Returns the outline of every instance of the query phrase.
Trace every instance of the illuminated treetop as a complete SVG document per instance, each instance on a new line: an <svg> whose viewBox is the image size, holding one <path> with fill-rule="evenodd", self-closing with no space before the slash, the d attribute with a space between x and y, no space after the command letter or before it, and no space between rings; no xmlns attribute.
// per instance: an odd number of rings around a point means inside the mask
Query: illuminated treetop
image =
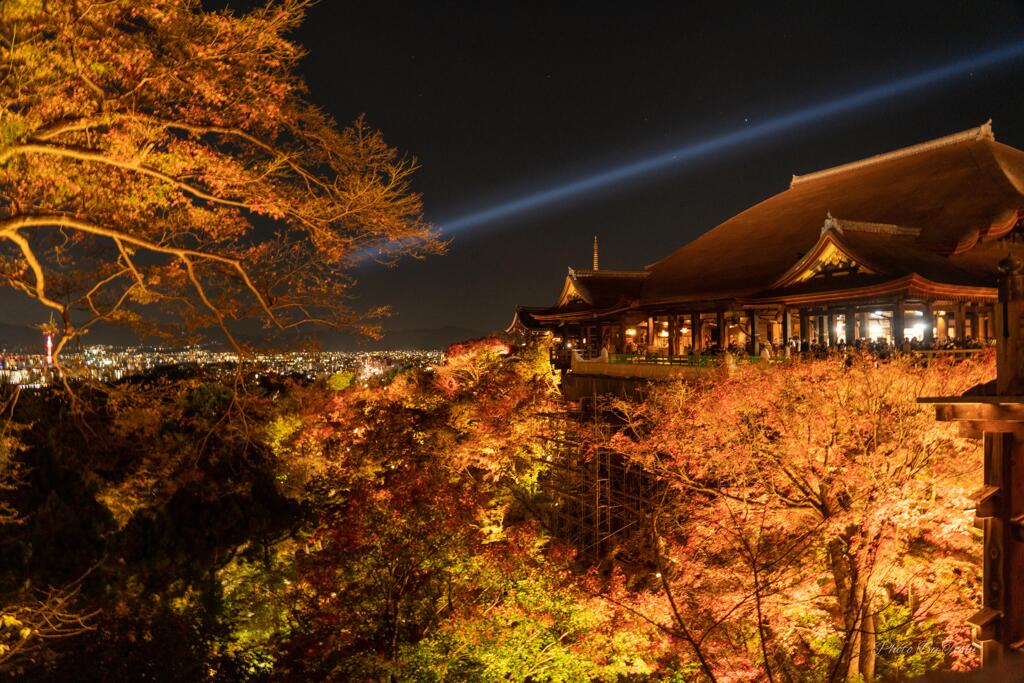
<svg viewBox="0 0 1024 683"><path fill-rule="evenodd" d="M422 218L420 197L408 188L414 162L401 156L361 119L341 131L330 117L305 99L305 85L295 72L303 51L287 37L303 18L308 1L286 0L244 15L204 12L196 0L65 2L7 0L0 7L0 272L3 282L56 311L65 332L57 349L101 319L155 332L177 322L176 333L218 324L235 344L230 323L251 316L282 329L313 321L372 330L351 305L351 266L369 256L389 261L404 255L420 256L440 249L436 233Z"/></svg>

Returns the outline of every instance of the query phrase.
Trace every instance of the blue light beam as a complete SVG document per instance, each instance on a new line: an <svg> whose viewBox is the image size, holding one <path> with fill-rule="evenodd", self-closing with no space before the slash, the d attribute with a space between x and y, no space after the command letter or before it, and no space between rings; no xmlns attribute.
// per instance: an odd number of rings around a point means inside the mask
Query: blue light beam
<svg viewBox="0 0 1024 683"><path fill-rule="evenodd" d="M690 143L673 149L560 184L549 189L527 194L491 207L438 223L443 232L453 234L539 209L561 201L595 192L621 182L636 178L686 162L690 162L766 136L776 135L795 128L908 94L962 75L995 67L1024 56L1024 39L953 63L932 68L904 78L868 87L843 97L822 102L766 120L760 123L722 133L701 141Z"/></svg>

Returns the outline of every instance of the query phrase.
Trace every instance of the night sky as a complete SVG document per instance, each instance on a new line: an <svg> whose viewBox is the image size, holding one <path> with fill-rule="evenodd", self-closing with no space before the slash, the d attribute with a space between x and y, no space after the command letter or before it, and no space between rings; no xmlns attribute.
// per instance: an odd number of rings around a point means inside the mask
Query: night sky
<svg viewBox="0 0 1024 683"><path fill-rule="evenodd" d="M666 149L761 122L776 115L977 54L1024 37L1024 6L1013 2L757 3L748 3L440 2L397 3L321 0L296 38L310 51L303 65L311 97L343 124L362 113L394 145L420 160L414 188L423 194L428 218L439 226L511 198ZM804 173L973 127L992 117L997 140L1024 149L1024 59L756 141L715 157L665 170L632 182L454 234L448 255L388 268L372 265L359 271L361 303L392 305L395 315L386 325L397 331L451 326L477 332L504 328L516 304L551 305L568 266L589 267L592 235L599 235L602 268L637 269L660 258L728 217L785 188L793 173ZM252 3L236 0L227 4L240 9Z"/></svg>
<svg viewBox="0 0 1024 683"><path fill-rule="evenodd" d="M1024 37L1024 7L1016 3L776 3L752 13L749 3L496 3L492 2L352 3L331 0L314 7L299 39L311 51L304 67L313 98L344 122L363 112L391 143L416 156L422 166L415 185L424 195L428 218L439 225L521 194L707 136L750 125L774 115L975 54ZM455 234L448 255L389 269L371 266L361 274L362 297L368 303L391 303L397 315L388 325L397 329L452 325L482 331L506 326L516 304L550 305L559 292L567 266L588 267L593 234L600 237L602 268L634 269L653 262L732 215L787 187L792 173L804 173L979 125L991 116L999 141L1024 148L1024 60L763 140L708 161L664 171L623 186Z"/></svg>

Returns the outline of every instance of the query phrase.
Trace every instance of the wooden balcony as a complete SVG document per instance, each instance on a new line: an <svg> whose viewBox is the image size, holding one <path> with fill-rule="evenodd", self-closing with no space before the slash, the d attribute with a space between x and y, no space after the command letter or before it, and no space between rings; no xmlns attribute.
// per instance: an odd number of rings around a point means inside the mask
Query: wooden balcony
<svg viewBox="0 0 1024 683"><path fill-rule="evenodd" d="M598 357L591 359L585 359L577 352L573 352L570 370L574 375L592 375L606 377L617 377L647 380L699 379L716 376L729 372L732 363L728 362L721 356L684 356L674 357L632 354L609 354L604 352Z"/></svg>

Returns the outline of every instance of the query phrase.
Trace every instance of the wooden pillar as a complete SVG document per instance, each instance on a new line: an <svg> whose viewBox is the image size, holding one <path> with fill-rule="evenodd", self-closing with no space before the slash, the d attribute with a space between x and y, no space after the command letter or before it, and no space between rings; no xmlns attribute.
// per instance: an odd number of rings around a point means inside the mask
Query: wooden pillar
<svg viewBox="0 0 1024 683"><path fill-rule="evenodd" d="M827 323L826 316L825 316L819 314L815 316L817 329L816 332L817 336L816 341L819 346L827 343L827 329L826 331Z"/></svg>
<svg viewBox="0 0 1024 683"><path fill-rule="evenodd" d="M627 327L625 315L619 317L618 332L616 343L616 353L623 354L626 352L626 341L627 337L626 332Z"/></svg>
<svg viewBox="0 0 1024 683"><path fill-rule="evenodd" d="M970 329L970 336L975 339L980 340L981 338L979 325L980 321L980 317L977 305L973 304L969 313Z"/></svg>
<svg viewBox="0 0 1024 683"><path fill-rule="evenodd" d="M1019 520L1024 514L1024 441L1015 435L1020 433L1020 427L1012 422L992 425L1000 431L984 431L984 484L982 498L977 504L975 525L983 528L983 608L967 621L976 627L975 636L981 646L983 667L992 666L1012 654L1024 640L1024 587L1019 580L1024 568L1024 539L1019 533Z"/></svg>
<svg viewBox="0 0 1024 683"><path fill-rule="evenodd" d="M925 344L934 342L935 338L934 330L935 326L935 317L931 301L925 301L923 308L923 313L924 313L922 322L924 326L923 336Z"/></svg>
<svg viewBox="0 0 1024 683"><path fill-rule="evenodd" d="M995 317L997 348L997 395L1024 396L1024 339L1021 332L1024 325L1024 262L1017 258L1009 256L998 263L1001 274L999 290L999 301Z"/></svg>
<svg viewBox="0 0 1024 683"><path fill-rule="evenodd" d="M647 351L651 351L654 347L656 330L655 329L655 320L654 316L648 316L646 328L647 326L645 345Z"/></svg>
<svg viewBox="0 0 1024 683"><path fill-rule="evenodd" d="M892 318L892 336L894 345L901 345L904 340L905 318L905 305L903 299L898 299L893 309Z"/></svg>
<svg viewBox="0 0 1024 683"><path fill-rule="evenodd" d="M668 355L671 358L678 355L678 327L677 323L678 319L678 315L672 314L669 317L669 322Z"/></svg>
<svg viewBox="0 0 1024 683"><path fill-rule="evenodd" d="M749 343L750 353L753 355L758 355L760 351L759 346L758 323L758 315L756 309L748 311L750 331L749 338Z"/></svg>
<svg viewBox="0 0 1024 683"><path fill-rule="evenodd" d="M727 323L725 317L725 311L719 310L716 315L717 321L718 346L720 351L724 351L728 343Z"/></svg>
<svg viewBox="0 0 1024 683"><path fill-rule="evenodd" d="M799 312L800 337L802 344L802 350L807 350L811 342L810 317L807 310L802 307Z"/></svg>
<svg viewBox="0 0 1024 683"><path fill-rule="evenodd" d="M703 344L703 337L702 333L700 312L696 311L691 311L691 336L693 344L692 345L694 355L701 355Z"/></svg>
<svg viewBox="0 0 1024 683"><path fill-rule="evenodd" d="M830 307L826 316L828 332L827 337L829 346L835 346L837 342L836 323L836 318L835 313Z"/></svg>
<svg viewBox="0 0 1024 683"><path fill-rule="evenodd" d="M851 306L846 308L844 313L845 337L845 341L847 345L852 345L856 339L856 310Z"/></svg>
<svg viewBox="0 0 1024 683"><path fill-rule="evenodd" d="M999 299L994 317L997 349L997 375L995 396L978 396L978 403L969 403L971 397L963 396L924 400L936 404L936 417L941 421L958 421L961 435L982 436L984 445L983 487L974 495L975 526L983 529L983 603L980 610L967 620L974 628L975 640L981 645L982 667L988 668L1001 663L1024 643L1024 584L1019 580L1024 574L1024 429L1024 403L1018 399L1024 392L1024 262L1015 257L1009 256L1000 262ZM1006 675L994 669L987 678L1002 680ZM1019 664L1013 664L1003 671L1019 670Z"/></svg>
<svg viewBox="0 0 1024 683"><path fill-rule="evenodd" d="M938 341L945 342L949 338L948 319L949 311L943 311L943 315L935 315L936 338Z"/></svg>
<svg viewBox="0 0 1024 683"><path fill-rule="evenodd" d="M791 321L791 313L789 307L783 307L781 313L781 325L782 329L781 336L783 345L789 345L792 336Z"/></svg>
<svg viewBox="0 0 1024 683"><path fill-rule="evenodd" d="M955 312L955 337L958 343L962 344L966 337L965 305L962 302L957 304Z"/></svg>

